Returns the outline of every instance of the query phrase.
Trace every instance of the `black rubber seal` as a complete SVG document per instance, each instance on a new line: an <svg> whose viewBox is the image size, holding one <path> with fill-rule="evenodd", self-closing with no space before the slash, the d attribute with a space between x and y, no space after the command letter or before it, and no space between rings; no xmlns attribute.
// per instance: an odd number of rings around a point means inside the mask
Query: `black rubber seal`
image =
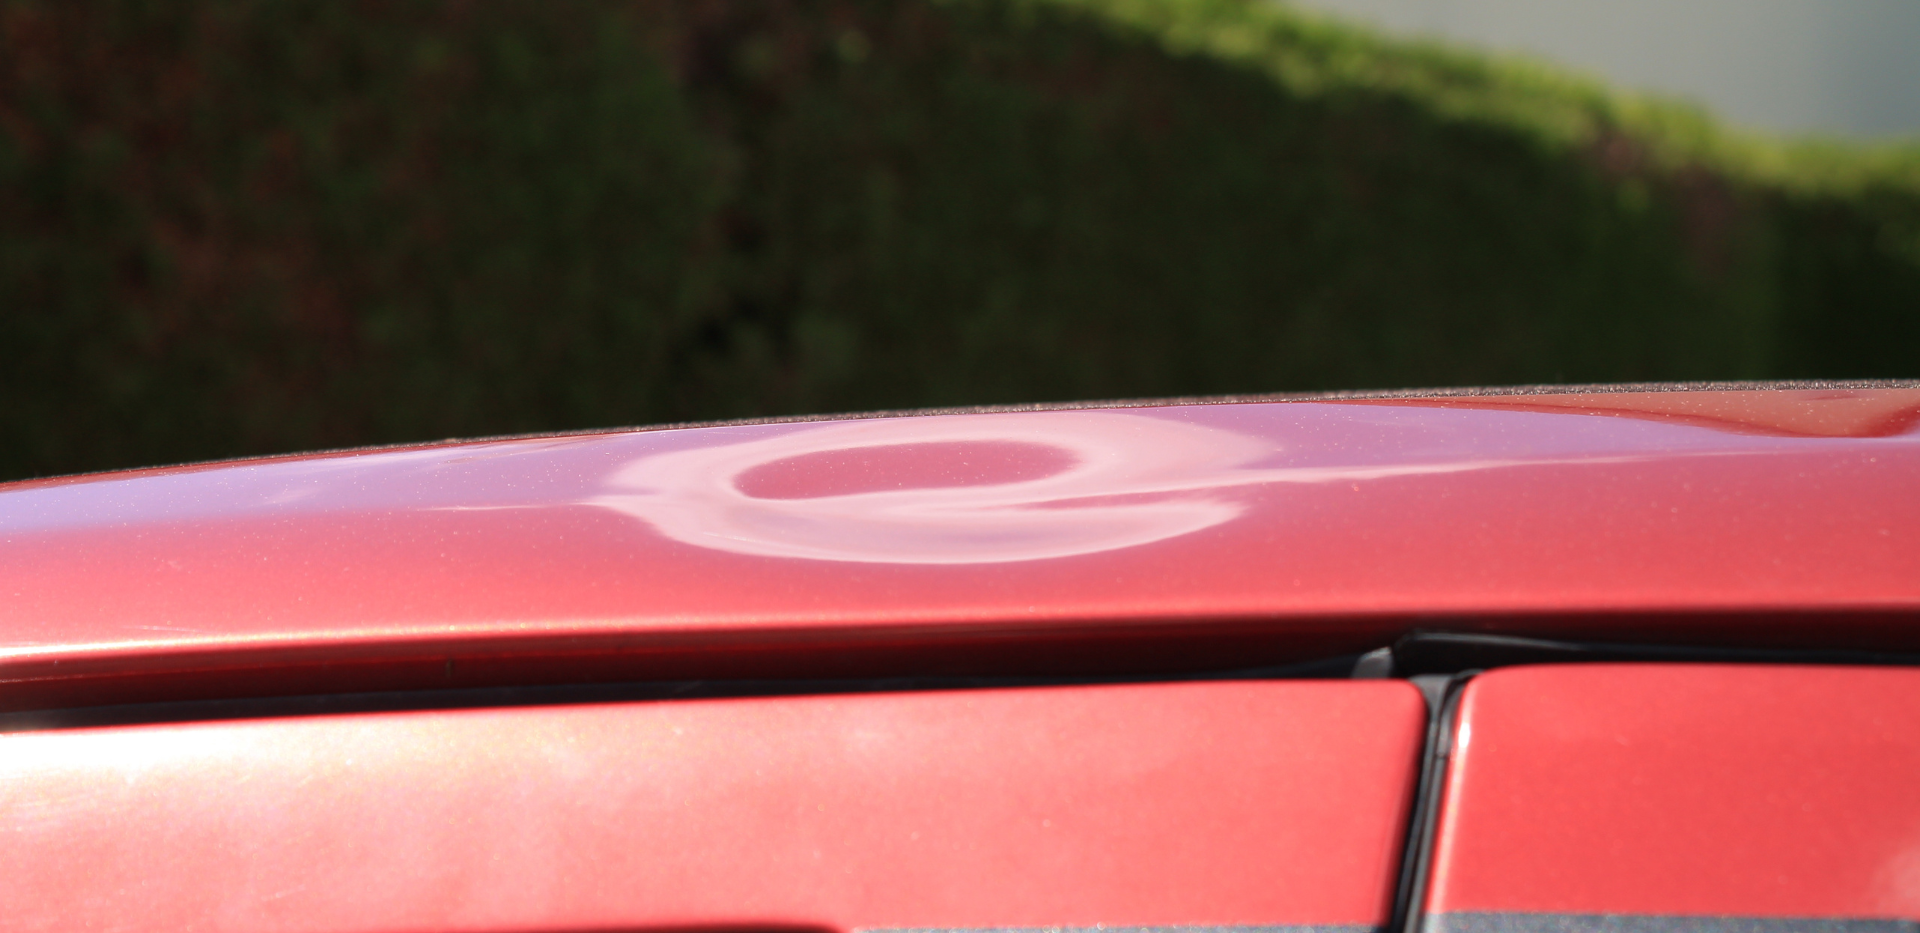
<svg viewBox="0 0 1920 933"><path fill-rule="evenodd" d="M1427 733L1407 833L1393 907L1386 930L1390 933L1411 933L1418 927L1425 895L1458 712L1459 697L1476 670L1446 674L1415 674L1408 679L1425 697L1429 713Z"/></svg>
<svg viewBox="0 0 1920 933"><path fill-rule="evenodd" d="M1618 662L1802 664L1907 666L1920 665L1920 654L1842 649L1780 649L1562 641L1514 636L1468 633L1416 631L1400 637L1392 647L1393 671L1403 676L1441 674L1527 664Z"/></svg>

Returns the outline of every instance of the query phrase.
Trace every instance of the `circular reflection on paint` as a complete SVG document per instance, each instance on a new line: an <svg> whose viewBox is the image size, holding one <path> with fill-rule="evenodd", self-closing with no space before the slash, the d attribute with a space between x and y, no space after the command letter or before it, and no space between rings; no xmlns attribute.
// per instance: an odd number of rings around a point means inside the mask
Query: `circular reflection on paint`
<svg viewBox="0 0 1920 933"><path fill-rule="evenodd" d="M1122 412L1058 411L845 422L803 429L776 437L653 455L630 463L611 476L602 494L587 501L645 520L672 540L749 555L898 564L958 564L1021 561L1086 554L1152 543L1225 523L1243 512L1225 491L1266 477L1243 466L1274 452L1273 443L1234 432Z"/></svg>

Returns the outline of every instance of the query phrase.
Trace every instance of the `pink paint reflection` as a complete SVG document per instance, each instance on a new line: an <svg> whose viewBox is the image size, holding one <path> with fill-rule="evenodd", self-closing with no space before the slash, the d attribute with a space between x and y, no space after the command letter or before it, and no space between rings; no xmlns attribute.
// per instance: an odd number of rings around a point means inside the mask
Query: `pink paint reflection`
<svg viewBox="0 0 1920 933"><path fill-rule="evenodd" d="M1508 459L1386 466L1257 468L1251 465L1280 451L1274 440L1124 411L1054 412L861 421L806 428L775 437L653 455L634 461L612 475L603 493L586 501L644 520L675 541L742 554L892 564L960 564L1022 561L1079 555L1149 544L1224 524L1245 511L1233 490L1266 483L1320 483L1520 465Z"/></svg>

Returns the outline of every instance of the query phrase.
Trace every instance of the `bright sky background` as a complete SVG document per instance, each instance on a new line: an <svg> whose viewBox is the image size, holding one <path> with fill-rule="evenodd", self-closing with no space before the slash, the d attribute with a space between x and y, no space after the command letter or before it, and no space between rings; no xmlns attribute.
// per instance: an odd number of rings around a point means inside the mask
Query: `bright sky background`
<svg viewBox="0 0 1920 933"><path fill-rule="evenodd" d="M1292 0L1296 5L1367 22L1394 34L1423 36L1550 60L1623 87L1692 99L1734 124L1792 134L1817 134L1869 139L1920 136L1920 0Z"/></svg>

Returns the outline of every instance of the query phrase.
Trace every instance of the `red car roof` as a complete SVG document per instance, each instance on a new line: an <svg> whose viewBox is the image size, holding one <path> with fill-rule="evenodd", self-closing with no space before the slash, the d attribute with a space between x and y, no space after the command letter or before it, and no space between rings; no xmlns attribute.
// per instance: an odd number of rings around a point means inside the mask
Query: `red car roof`
<svg viewBox="0 0 1920 933"><path fill-rule="evenodd" d="M668 676L846 674L1260 663L1367 650L1415 628L1726 644L1910 648L1920 643L1920 388L1645 392L1259 402L951 414L602 433L290 457L8 484L0 496L0 705L19 707L175 696Z"/></svg>

